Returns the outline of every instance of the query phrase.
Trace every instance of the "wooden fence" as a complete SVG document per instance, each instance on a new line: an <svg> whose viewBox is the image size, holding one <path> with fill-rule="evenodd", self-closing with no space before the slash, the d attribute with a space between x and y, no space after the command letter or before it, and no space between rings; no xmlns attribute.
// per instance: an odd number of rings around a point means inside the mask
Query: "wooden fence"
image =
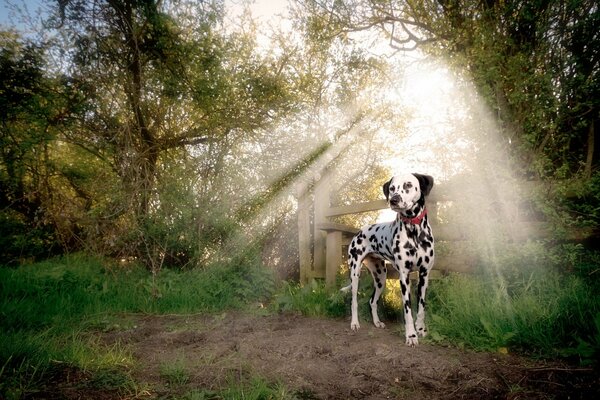
<svg viewBox="0 0 600 400"><path fill-rule="evenodd" d="M359 229L331 221L331 217L382 210L388 207L384 199L343 206L330 206L331 183L326 176L315 183L311 193L307 190L299 190L298 199L298 215L300 278L301 283L306 283L313 279L325 278L327 286L333 286L345 256L345 249ZM469 272L477 262L479 255L472 244L473 236L459 226L440 223L437 214L441 204L447 203L453 200L441 184L433 188L427 200L428 215L436 241L436 260L433 269L444 272ZM549 225L540 221L532 221L525 218L520 218L510 222L513 239L544 238L554 235ZM580 230L570 235L577 241L589 233ZM524 237L519 237L520 232Z"/></svg>

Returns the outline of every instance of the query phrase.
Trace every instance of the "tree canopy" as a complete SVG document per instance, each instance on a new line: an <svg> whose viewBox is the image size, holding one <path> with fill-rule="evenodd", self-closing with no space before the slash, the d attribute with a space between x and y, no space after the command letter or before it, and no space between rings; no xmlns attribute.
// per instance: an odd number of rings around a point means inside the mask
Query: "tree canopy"
<svg viewBox="0 0 600 400"><path fill-rule="evenodd" d="M384 93L395 61L370 51L356 35L375 33L378 41L397 53L417 51L443 59L468 75L491 108L523 176L538 179L578 178L585 201L576 211L598 224L598 152L600 13L596 2L587 0L475 1L350 0L290 2L291 30L269 31L269 44L261 43L262 28L248 13L236 25L227 19L227 1L63 0L46 3L51 11L36 38L11 31L0 32L0 174L1 262L8 263L64 251L84 249L124 259L137 258L154 271L166 265L182 268L201 265L236 241L236 235L259 225L263 231L251 236L271 254L295 254L294 241L276 241L282 230L293 236L295 202L290 197L316 163L337 174L339 183L352 179L357 185L339 195L347 201L365 200L380 189L377 181L363 177L386 173L368 144L378 140L374 134L382 127L402 138L405 120Z"/></svg>

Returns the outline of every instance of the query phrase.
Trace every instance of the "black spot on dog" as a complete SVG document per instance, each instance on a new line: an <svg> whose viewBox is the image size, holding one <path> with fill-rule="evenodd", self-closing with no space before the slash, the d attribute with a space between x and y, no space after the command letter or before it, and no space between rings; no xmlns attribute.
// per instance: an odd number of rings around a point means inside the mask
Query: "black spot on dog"
<svg viewBox="0 0 600 400"><path fill-rule="evenodd" d="M354 247L352 247L349 252L349 253L355 261L356 259L357 261L358 256L357 258L357 249Z"/></svg>
<svg viewBox="0 0 600 400"><path fill-rule="evenodd" d="M425 263L429 263L430 259L428 256L425 256Z"/></svg>
<svg viewBox="0 0 600 400"><path fill-rule="evenodd" d="M357 246L358 245L361 245L362 243L362 239L360 238L359 237L356 241Z"/></svg>
<svg viewBox="0 0 600 400"><path fill-rule="evenodd" d="M377 237L375 235L371 235L369 238L369 241L372 242L377 242Z"/></svg>
<svg viewBox="0 0 600 400"><path fill-rule="evenodd" d="M401 290L403 297L406 293L406 287L404 283L402 281L401 284Z"/></svg>
<svg viewBox="0 0 600 400"><path fill-rule="evenodd" d="M405 263L405 268L409 270L411 269L413 264L412 262L407 260Z"/></svg>
<svg viewBox="0 0 600 400"><path fill-rule="evenodd" d="M417 267L420 267L421 266L423 261L422 257L419 257L417 261Z"/></svg>
<svg viewBox="0 0 600 400"><path fill-rule="evenodd" d="M380 282L377 283L378 288L382 289L380 288L382 288L382 283Z"/></svg>

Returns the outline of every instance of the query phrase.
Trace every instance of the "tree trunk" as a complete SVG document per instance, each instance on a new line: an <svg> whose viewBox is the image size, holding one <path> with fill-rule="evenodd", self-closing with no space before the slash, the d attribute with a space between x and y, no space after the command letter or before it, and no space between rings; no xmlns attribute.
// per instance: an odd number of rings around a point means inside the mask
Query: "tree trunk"
<svg viewBox="0 0 600 400"><path fill-rule="evenodd" d="M587 148L587 154L585 166L584 171L584 177L588 179L592 177L592 169L594 160L595 140L595 126L594 119L592 119L588 129Z"/></svg>

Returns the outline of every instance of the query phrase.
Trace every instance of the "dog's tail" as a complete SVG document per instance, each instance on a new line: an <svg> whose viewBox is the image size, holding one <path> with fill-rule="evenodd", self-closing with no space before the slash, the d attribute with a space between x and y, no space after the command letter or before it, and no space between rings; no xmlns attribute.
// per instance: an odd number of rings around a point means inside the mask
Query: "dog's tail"
<svg viewBox="0 0 600 400"><path fill-rule="evenodd" d="M340 289L340 291L344 292L348 292L351 288L351 282L350 284Z"/></svg>

